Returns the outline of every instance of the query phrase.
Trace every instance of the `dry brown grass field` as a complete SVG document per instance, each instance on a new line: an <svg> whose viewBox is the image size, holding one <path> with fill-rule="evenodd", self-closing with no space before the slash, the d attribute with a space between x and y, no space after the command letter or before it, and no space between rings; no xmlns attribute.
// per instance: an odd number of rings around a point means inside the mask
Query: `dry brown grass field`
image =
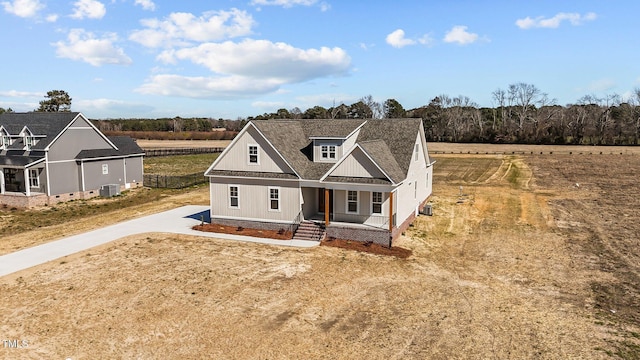
<svg viewBox="0 0 640 360"><path fill-rule="evenodd" d="M0 358L66 358L79 359L110 358L329 359L607 359L640 357L640 254L638 248L640 201L636 196L640 157L635 155L515 155L435 154L433 217L420 216L396 245L413 251L408 259L364 253L330 247L296 249L155 233L128 238L0 279L0 339L28 340L27 349L0 348ZM206 186L156 202L122 212L120 218L158 211L174 204L207 202ZM77 220L72 227L86 229L96 226L91 220ZM44 227L39 232L55 238L59 232Z"/></svg>

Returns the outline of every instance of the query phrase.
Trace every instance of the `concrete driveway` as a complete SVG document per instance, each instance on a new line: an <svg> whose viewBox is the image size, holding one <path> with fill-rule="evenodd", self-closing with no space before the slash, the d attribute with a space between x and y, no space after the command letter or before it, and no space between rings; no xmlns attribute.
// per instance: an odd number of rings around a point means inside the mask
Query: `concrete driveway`
<svg viewBox="0 0 640 360"><path fill-rule="evenodd" d="M0 277L16 272L101 245L127 236L152 232L158 232L182 234L275 245L299 247L311 247L319 245L319 242L294 240L277 240L228 234L212 233L196 231L190 228L200 223L203 216L206 222L209 218L209 207L190 205L163 212L123 222L81 234L68 237L8 254L0 256Z"/></svg>

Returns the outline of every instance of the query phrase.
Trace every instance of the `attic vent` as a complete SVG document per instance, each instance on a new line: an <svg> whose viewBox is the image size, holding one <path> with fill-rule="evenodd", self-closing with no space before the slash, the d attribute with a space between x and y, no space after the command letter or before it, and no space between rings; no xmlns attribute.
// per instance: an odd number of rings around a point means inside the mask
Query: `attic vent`
<svg viewBox="0 0 640 360"><path fill-rule="evenodd" d="M115 196L120 194L120 186L117 184L109 184L105 185L102 185L100 189L100 196L105 197L110 197Z"/></svg>

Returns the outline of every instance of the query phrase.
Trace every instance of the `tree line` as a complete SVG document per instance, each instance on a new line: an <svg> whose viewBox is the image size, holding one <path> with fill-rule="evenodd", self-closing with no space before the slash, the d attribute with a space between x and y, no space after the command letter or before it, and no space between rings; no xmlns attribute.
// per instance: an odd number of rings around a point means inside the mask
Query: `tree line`
<svg viewBox="0 0 640 360"><path fill-rule="evenodd" d="M302 112L299 108L281 109L246 119L311 119L388 118L419 117L423 120L427 140L438 142L517 143L538 144L640 145L640 88L636 88L628 99L623 100L619 94L610 94L600 97L593 95L582 96L576 103L561 106L534 85L525 83L514 83L503 89L497 89L492 94L493 107L481 107L467 96L461 95L454 97L445 94L434 97L427 105L407 110L395 99L389 99L381 103L374 101L370 94L349 105L342 104L328 108L315 106Z"/></svg>

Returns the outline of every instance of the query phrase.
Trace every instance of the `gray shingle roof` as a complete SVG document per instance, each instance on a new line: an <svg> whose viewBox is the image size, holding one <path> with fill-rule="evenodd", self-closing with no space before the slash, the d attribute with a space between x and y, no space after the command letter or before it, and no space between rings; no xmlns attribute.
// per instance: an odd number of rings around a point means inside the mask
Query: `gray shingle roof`
<svg viewBox="0 0 640 360"><path fill-rule="evenodd" d="M86 159L106 157L113 157L140 154L144 154L144 152L137 144L134 139L127 136L112 136L107 138L119 149L100 149L82 150L76 157L76 159Z"/></svg>
<svg viewBox="0 0 640 360"><path fill-rule="evenodd" d="M8 155L4 156L0 156L0 165L5 166L12 167L10 166L19 167L23 167L36 161L44 159L44 156L23 156Z"/></svg>
<svg viewBox="0 0 640 360"><path fill-rule="evenodd" d="M321 162L313 162L313 143L310 138L316 137L337 138L345 138L362 125L357 141L361 147L381 168L391 179L395 183L402 182L406 177L413 154L413 146L420 129L421 119L386 119L382 120L340 119L327 119L323 120L256 120L251 122L285 159L302 179L311 180L320 180L334 164ZM327 177L327 181L351 182L385 184L390 184L386 179L375 179L336 177ZM222 171L208 171L207 175L223 175ZM242 176L243 172L234 172L236 176Z"/></svg>
<svg viewBox="0 0 640 360"><path fill-rule="evenodd" d="M77 112L29 112L27 113L6 113L0 114L0 126L4 127L11 135L17 135L26 126L39 140L32 149L37 150L46 148L50 143L79 113ZM15 144L12 147L18 146L23 147L22 142ZM43 135L46 137L39 137Z"/></svg>

